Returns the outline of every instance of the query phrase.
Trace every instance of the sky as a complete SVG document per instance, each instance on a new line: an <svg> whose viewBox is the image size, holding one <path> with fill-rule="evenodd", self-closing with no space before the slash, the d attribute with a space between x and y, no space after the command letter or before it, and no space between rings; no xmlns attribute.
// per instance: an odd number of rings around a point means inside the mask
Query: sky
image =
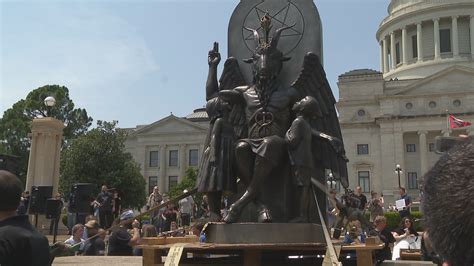
<svg viewBox="0 0 474 266"><path fill-rule="evenodd" d="M229 19L239 0L62 0L0 0L0 115L18 101L25 98L30 91L48 84L56 84L68 87L70 96L77 108L84 108L94 120L119 121L118 126L123 128L152 123L169 115L184 116L205 105L205 84L207 76L207 53L214 41L218 41L222 58L227 58L227 30ZM334 94L338 98L337 80L339 75L351 70L363 68L380 69L380 50L375 34L382 19L386 17L389 0L315 0L323 25L324 66Z"/></svg>

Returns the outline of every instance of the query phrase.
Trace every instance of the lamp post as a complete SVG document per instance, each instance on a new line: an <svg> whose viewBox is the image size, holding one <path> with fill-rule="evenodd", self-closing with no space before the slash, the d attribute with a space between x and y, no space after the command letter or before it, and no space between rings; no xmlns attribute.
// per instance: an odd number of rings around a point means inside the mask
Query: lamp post
<svg viewBox="0 0 474 266"><path fill-rule="evenodd" d="M47 108L48 112L47 110L47 116L50 117L51 117L51 108L55 105L56 101L54 97L50 96L49 96L44 99L44 103Z"/></svg>
<svg viewBox="0 0 474 266"><path fill-rule="evenodd" d="M398 175L398 183L399 187L398 185L399 189L401 187L401 183L400 179L401 173L403 173L402 169L400 165L401 164L397 164L396 166L395 173L399 174Z"/></svg>
<svg viewBox="0 0 474 266"><path fill-rule="evenodd" d="M332 190L334 185L334 187L335 187L337 183L336 184L336 180L333 176L332 172L329 172L328 175L327 181L328 187L329 185Z"/></svg>

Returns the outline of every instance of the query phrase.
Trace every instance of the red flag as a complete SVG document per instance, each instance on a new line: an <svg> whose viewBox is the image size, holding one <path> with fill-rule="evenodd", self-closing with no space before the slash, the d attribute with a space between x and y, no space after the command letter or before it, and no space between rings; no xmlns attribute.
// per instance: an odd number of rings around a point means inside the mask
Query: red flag
<svg viewBox="0 0 474 266"><path fill-rule="evenodd" d="M452 115L449 115L449 124L450 128L459 128L469 126L473 123L466 121L457 118Z"/></svg>

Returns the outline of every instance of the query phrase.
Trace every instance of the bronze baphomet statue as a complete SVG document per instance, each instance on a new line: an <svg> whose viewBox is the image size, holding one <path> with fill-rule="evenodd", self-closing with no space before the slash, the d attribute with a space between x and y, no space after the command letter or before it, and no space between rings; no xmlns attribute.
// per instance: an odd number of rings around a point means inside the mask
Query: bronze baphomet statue
<svg viewBox="0 0 474 266"><path fill-rule="evenodd" d="M223 221L230 223L237 222L243 210L249 203L253 203L257 210L256 216L259 222L272 222L272 210L268 206L269 200L260 195L269 194L274 206L289 206L294 214L286 217L285 222L308 222L313 188L311 181L312 177L321 183L325 184L325 170L330 169L344 187L348 187L346 161L335 105L335 100L318 57L312 53L306 54L300 75L290 87L284 87L277 81L284 62L290 60L277 48L282 32L292 27L283 27L275 30L271 36L271 20L267 14L260 20L264 35L262 39L256 30L248 29L253 32L256 44L256 48L252 58L244 59L245 63L252 64L253 78L252 84L246 84L235 58L230 58L226 60L219 84L217 80L217 66L220 61L217 42L208 54L209 72L206 87L206 110L211 121L203 155L199 168L198 181L198 191L207 193L211 215L219 217L221 192L227 191L236 192L238 179L247 187L242 196L233 203ZM290 198L271 191L264 184L269 181L276 181L286 179L291 179L289 190L294 197ZM315 195L323 212L326 200L325 192L318 191Z"/></svg>

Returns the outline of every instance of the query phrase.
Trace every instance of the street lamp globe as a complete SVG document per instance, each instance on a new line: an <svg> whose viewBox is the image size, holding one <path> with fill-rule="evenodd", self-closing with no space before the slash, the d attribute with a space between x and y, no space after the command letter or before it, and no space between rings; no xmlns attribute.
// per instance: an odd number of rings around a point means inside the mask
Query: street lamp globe
<svg viewBox="0 0 474 266"><path fill-rule="evenodd" d="M45 98L44 101L45 106L49 107L53 107L55 105L56 101L54 97L50 96L49 96Z"/></svg>

